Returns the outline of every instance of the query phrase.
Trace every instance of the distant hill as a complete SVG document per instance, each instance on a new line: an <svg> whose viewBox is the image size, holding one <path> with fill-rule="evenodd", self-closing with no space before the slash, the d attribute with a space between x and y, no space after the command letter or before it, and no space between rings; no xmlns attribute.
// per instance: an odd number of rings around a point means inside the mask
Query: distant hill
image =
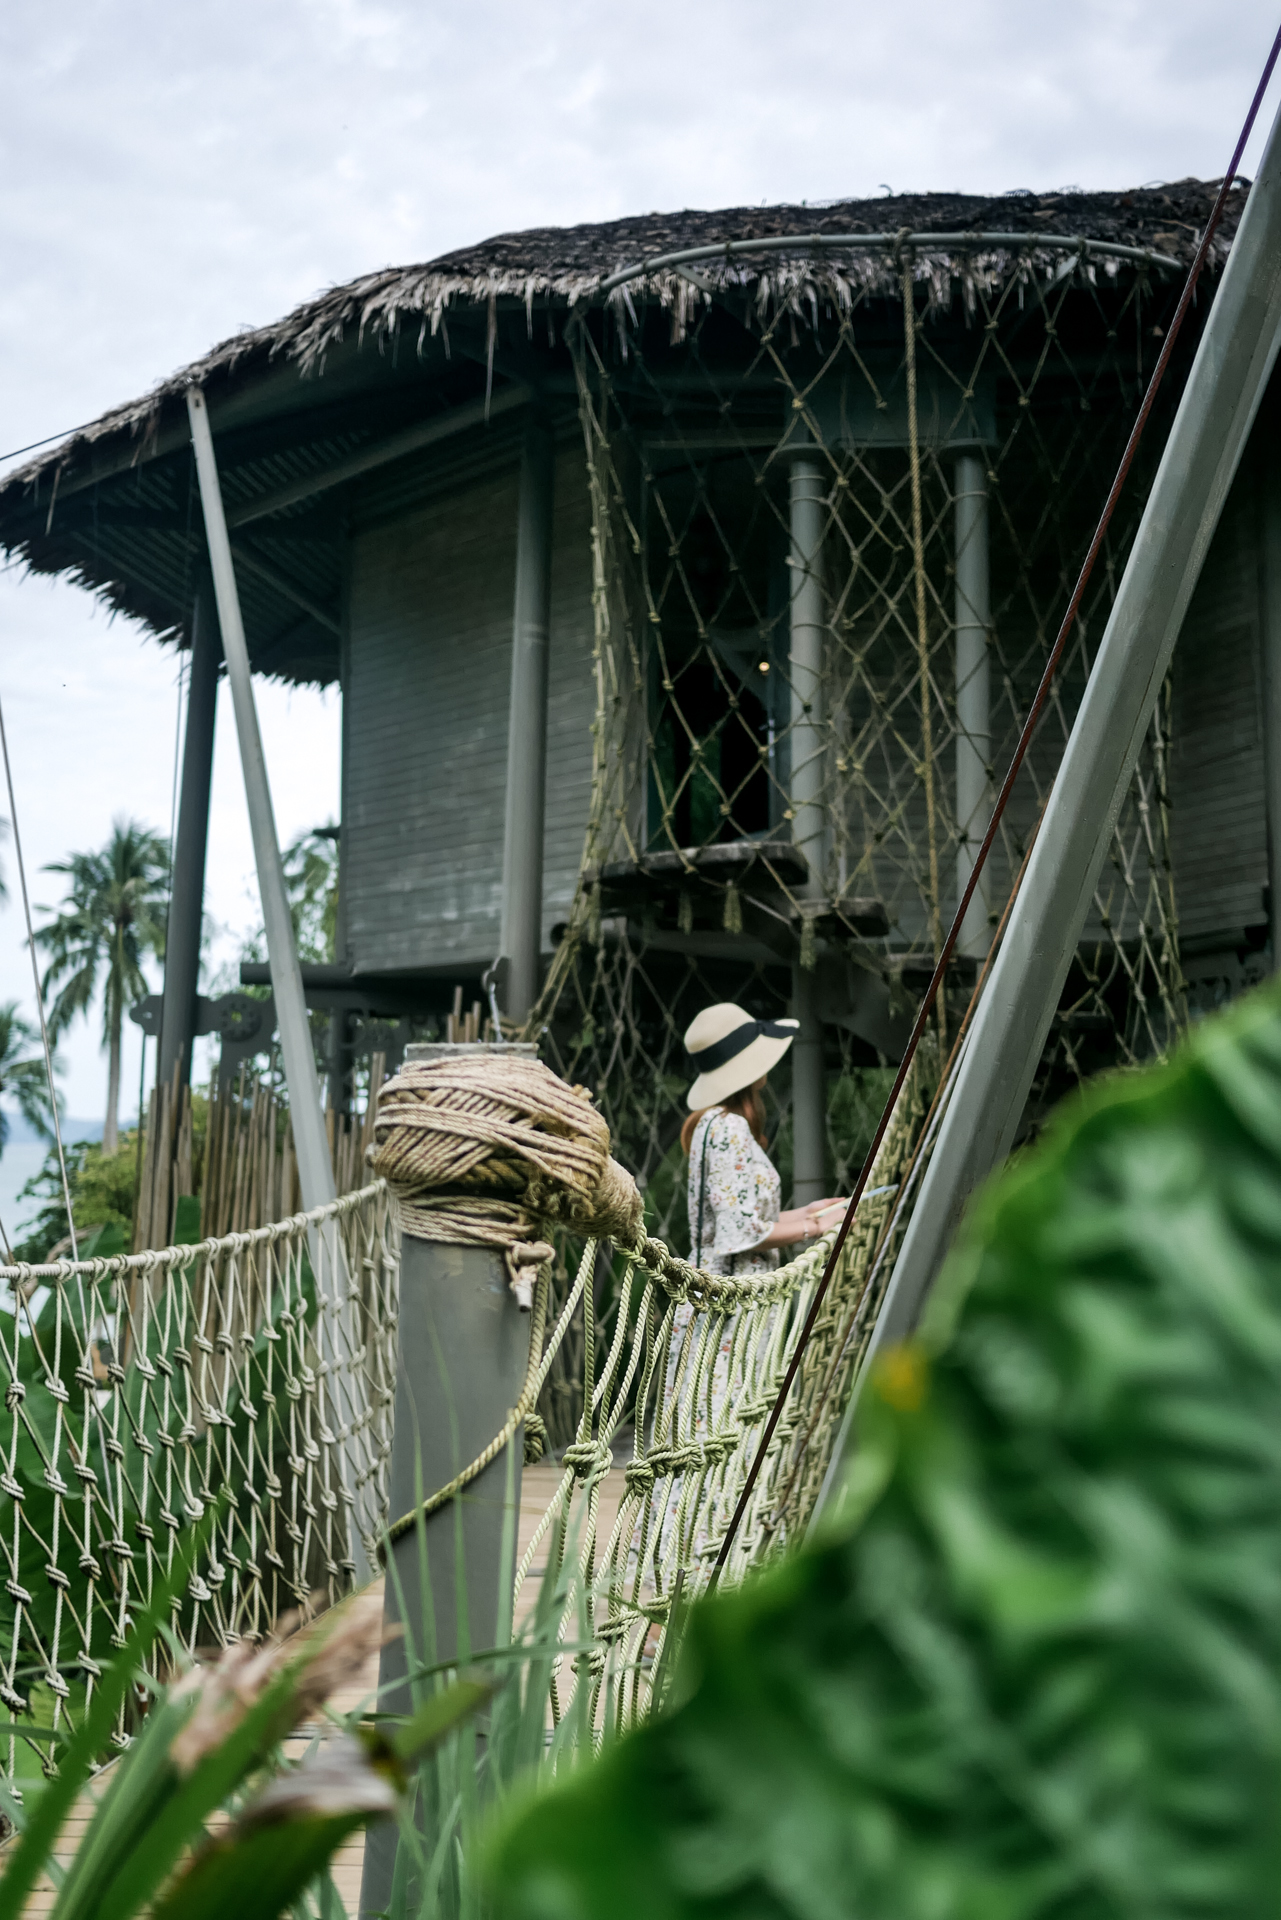
<svg viewBox="0 0 1281 1920"><path fill-rule="evenodd" d="M99 1119L81 1119L64 1117L61 1123L64 1142L68 1145L83 1141L100 1141L103 1133L103 1121ZM20 1113L5 1107L4 1111L10 1125L8 1138L11 1143L33 1142L41 1138Z"/></svg>

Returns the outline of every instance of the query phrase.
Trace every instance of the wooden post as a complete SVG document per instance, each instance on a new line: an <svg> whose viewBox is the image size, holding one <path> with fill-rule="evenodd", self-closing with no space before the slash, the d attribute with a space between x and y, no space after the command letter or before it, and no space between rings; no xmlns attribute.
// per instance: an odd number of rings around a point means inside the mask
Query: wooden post
<svg viewBox="0 0 1281 1920"><path fill-rule="evenodd" d="M166 939L161 1029L156 1072L157 1085L168 1086L176 1067L180 1085L189 1084L198 981L218 675L222 651L211 579L202 577L193 604L189 685L177 829L172 854L172 880Z"/></svg>
<svg viewBox="0 0 1281 1920"><path fill-rule="evenodd" d="M793 842L809 864L806 894L812 898L822 895L825 878L826 816L823 791L825 746L822 689L824 617L823 594L823 537L826 514L824 475L818 452L796 455L791 462L789 495L790 507L790 794Z"/></svg>
<svg viewBox="0 0 1281 1920"><path fill-rule="evenodd" d="M510 1019L523 1023L537 998L541 983L542 892L546 770L546 736L555 442L548 424L532 416L525 431L520 474L512 648L500 940L500 950L509 962L504 1011Z"/></svg>

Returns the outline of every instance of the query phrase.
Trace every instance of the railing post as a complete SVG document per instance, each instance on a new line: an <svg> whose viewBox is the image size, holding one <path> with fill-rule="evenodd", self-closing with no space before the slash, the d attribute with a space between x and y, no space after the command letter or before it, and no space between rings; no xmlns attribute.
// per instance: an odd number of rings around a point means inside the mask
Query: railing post
<svg viewBox="0 0 1281 1920"><path fill-rule="evenodd" d="M502 1428L519 1396L528 1366L531 1319L517 1304L501 1251L484 1247L443 1244L405 1235L402 1243L395 1414L390 1477L390 1513L393 1522L449 1482L480 1454ZM488 1653L509 1628L523 1451L523 1428L518 1428L509 1445L458 1495L396 1541L386 1576L384 1614L388 1625L404 1625L404 1634L385 1645L381 1656L379 1709L388 1712L409 1712L414 1691L409 1662L429 1666ZM397 1832L390 1823L370 1829L366 1840L360 1914L379 1915L389 1906L397 1847ZM534 1045L410 1045L405 1062L473 1055L537 1055ZM425 1540L427 1583L423 1582L422 1545Z"/></svg>

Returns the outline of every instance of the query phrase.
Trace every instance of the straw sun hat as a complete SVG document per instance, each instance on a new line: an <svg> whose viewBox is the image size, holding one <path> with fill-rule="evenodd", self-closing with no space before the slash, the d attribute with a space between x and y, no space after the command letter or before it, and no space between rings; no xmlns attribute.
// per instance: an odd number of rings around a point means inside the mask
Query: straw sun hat
<svg viewBox="0 0 1281 1920"><path fill-rule="evenodd" d="M695 1111L718 1104L766 1074L785 1054L800 1026L796 1019L773 1021L754 1018L734 1003L719 1003L703 1010L688 1027L684 1039L687 1054L699 1073L687 1096L688 1109Z"/></svg>

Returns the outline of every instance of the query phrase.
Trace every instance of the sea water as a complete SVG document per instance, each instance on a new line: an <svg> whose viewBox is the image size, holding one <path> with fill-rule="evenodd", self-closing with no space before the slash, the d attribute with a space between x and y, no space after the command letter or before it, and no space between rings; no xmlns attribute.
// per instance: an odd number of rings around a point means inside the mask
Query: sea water
<svg viewBox="0 0 1281 1920"><path fill-rule="evenodd" d="M9 1138L0 1155L0 1226L11 1244L21 1238L47 1200L40 1197L21 1198L21 1190L28 1181L40 1172L50 1144L34 1136L19 1116L10 1115ZM102 1122L69 1119L63 1121L63 1138L67 1145L80 1140L101 1138Z"/></svg>

